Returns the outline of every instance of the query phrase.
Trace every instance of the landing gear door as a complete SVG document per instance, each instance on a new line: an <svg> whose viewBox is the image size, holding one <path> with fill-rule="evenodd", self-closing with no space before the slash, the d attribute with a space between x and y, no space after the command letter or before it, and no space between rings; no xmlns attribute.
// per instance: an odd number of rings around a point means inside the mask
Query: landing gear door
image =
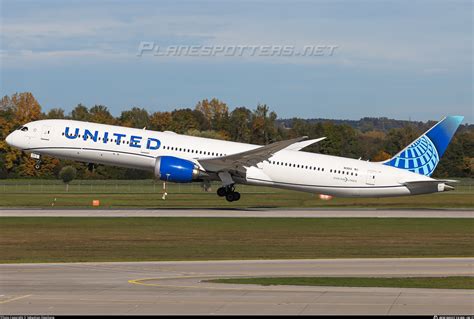
<svg viewBox="0 0 474 319"><path fill-rule="evenodd" d="M51 131L51 127L49 126L44 126L42 127L41 138L43 140L49 140L50 138Z"/></svg>
<svg viewBox="0 0 474 319"><path fill-rule="evenodd" d="M367 174L367 178L366 183L368 185L375 185L377 175L377 171L372 170L368 170Z"/></svg>

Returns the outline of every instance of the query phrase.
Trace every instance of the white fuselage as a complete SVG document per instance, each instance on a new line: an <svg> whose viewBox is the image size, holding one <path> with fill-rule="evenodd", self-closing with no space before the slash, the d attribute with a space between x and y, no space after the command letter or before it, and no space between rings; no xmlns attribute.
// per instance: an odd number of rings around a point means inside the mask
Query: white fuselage
<svg viewBox="0 0 474 319"><path fill-rule="evenodd" d="M28 131L16 131L9 136L7 142L11 145L32 153L91 163L95 163L147 170L154 170L157 157L167 155L189 160L199 165L199 160L225 156L261 147L256 145L182 135L169 132L161 132L70 120L43 120L26 124ZM299 151L283 150L276 153L267 161L262 161L255 166L247 167L245 176L234 180L238 183L268 186L345 197L375 197L411 195L404 182L433 180L428 177L378 163ZM88 130L94 134L84 139L84 130ZM69 138L65 133L66 127L69 127ZM79 135L74 137L77 128Z"/></svg>

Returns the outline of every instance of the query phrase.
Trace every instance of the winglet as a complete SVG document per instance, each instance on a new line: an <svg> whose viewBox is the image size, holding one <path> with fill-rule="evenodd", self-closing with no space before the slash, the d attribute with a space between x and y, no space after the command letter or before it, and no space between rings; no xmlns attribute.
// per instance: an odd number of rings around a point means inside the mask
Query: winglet
<svg viewBox="0 0 474 319"><path fill-rule="evenodd" d="M298 151L308 146L319 142L327 138L325 137L320 137L322 138L307 140L303 141L292 144L285 148L285 150L289 150Z"/></svg>

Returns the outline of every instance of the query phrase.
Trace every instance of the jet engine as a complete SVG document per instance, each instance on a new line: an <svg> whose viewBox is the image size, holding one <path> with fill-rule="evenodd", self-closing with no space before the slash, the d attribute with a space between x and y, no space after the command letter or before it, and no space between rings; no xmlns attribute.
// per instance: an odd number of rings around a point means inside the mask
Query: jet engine
<svg viewBox="0 0 474 319"><path fill-rule="evenodd" d="M164 181L178 182L183 183L190 182L202 179L202 177L206 175L205 173L201 171L197 165L191 161L180 158L169 156L161 156L156 159L155 166L154 170L155 176Z"/></svg>

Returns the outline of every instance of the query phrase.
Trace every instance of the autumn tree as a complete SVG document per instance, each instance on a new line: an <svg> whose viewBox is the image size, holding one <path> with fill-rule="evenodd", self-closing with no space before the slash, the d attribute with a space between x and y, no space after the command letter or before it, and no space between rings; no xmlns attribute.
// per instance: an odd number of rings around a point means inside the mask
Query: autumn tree
<svg viewBox="0 0 474 319"><path fill-rule="evenodd" d="M171 130L173 118L170 112L154 112L150 117L150 129L154 130L161 131Z"/></svg>
<svg viewBox="0 0 474 319"><path fill-rule="evenodd" d="M64 111L63 109L59 108L53 108L46 114L46 118L51 119L63 119L65 118Z"/></svg>
<svg viewBox="0 0 474 319"><path fill-rule="evenodd" d="M248 109L244 107L238 107L232 111L230 115L229 126L228 130L230 137L233 141L250 143L252 139L252 112Z"/></svg>
<svg viewBox="0 0 474 319"><path fill-rule="evenodd" d="M87 107L81 104L79 104L72 110L71 114L71 118L74 120L81 121L89 121L91 116Z"/></svg>
<svg viewBox="0 0 474 319"><path fill-rule="evenodd" d="M116 119L114 118L107 107L103 105L93 105L95 106L91 107L89 111L90 115L90 121L93 122L104 124L109 124L113 125L117 123Z"/></svg>
<svg viewBox="0 0 474 319"><path fill-rule="evenodd" d="M377 162L381 162L390 159L392 156L388 153L382 150L381 150L377 152L372 159L372 161Z"/></svg>
<svg viewBox="0 0 474 319"><path fill-rule="evenodd" d="M208 124L208 128L215 130L221 130L225 129L228 123L228 119L229 113L227 104L215 98L211 99L212 100L205 99L201 101L196 104L195 109L196 110L203 114Z"/></svg>
<svg viewBox="0 0 474 319"><path fill-rule="evenodd" d="M254 143L263 144L268 144L271 142L275 141L277 129L276 128L276 124L277 114L274 112L269 110L269 107L265 104L258 104L256 108L253 113L252 124L252 135Z"/></svg>
<svg viewBox="0 0 474 319"><path fill-rule="evenodd" d="M11 100L11 104L13 108L14 114L15 124L20 125L33 121L41 119L41 107L38 102L34 97L32 93L28 92L22 93L16 93L12 95Z"/></svg>
<svg viewBox="0 0 474 319"><path fill-rule="evenodd" d="M11 148L4 140L5 137L14 130L14 128L32 121L41 119L41 107L31 92L24 92L22 93L16 93L11 96L12 97L4 96L0 102L0 107L2 118L1 122L2 140L0 144L0 153L2 153L2 166L0 169L6 172L14 172L15 175L24 176L37 176L39 172L36 172L28 155L15 148Z"/></svg>
<svg viewBox="0 0 474 319"><path fill-rule="evenodd" d="M122 112L119 120L121 125L129 127L140 128L148 127L149 125L150 120L148 112L144 109L142 108L134 107L130 110L124 111Z"/></svg>
<svg viewBox="0 0 474 319"><path fill-rule="evenodd" d="M172 117L171 130L177 133L183 134L190 129L199 129L199 124L194 114L193 110L188 108L186 109L182 109L174 110L171 114Z"/></svg>

